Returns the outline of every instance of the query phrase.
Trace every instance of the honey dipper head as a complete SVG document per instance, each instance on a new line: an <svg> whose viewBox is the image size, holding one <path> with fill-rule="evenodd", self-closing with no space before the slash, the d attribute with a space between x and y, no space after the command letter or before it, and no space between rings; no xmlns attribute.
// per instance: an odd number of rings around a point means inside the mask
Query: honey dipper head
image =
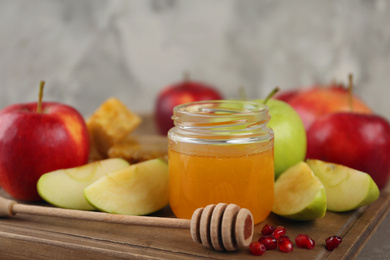
<svg viewBox="0 0 390 260"><path fill-rule="evenodd" d="M220 203L216 205L215 204L209 205L204 208L199 208L193 213L191 221L191 235L194 241L203 245L206 247L219 251L234 251L240 248L248 247L252 240L254 231L254 224L253 217L250 211L233 204Z"/></svg>

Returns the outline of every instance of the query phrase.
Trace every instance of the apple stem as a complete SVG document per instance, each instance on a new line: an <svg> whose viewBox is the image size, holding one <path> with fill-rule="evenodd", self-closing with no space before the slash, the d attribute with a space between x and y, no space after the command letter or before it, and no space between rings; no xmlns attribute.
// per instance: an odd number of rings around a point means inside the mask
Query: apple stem
<svg viewBox="0 0 390 260"><path fill-rule="evenodd" d="M353 76L351 72L349 75L349 76L348 93L349 91L349 106L351 111L353 111Z"/></svg>
<svg viewBox="0 0 390 260"><path fill-rule="evenodd" d="M40 81L39 96L37 107L37 113L41 113L42 111L42 105L43 91L45 83L44 81Z"/></svg>
<svg viewBox="0 0 390 260"><path fill-rule="evenodd" d="M270 98L272 98L280 89L277 85L268 95L265 99L263 103L266 104Z"/></svg>

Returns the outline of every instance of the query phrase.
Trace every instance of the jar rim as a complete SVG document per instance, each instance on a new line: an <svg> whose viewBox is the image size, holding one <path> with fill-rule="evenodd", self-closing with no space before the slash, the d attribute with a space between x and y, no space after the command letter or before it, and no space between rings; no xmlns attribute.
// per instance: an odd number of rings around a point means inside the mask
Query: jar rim
<svg viewBox="0 0 390 260"><path fill-rule="evenodd" d="M226 116L226 117L234 115L235 116L245 115L252 114L264 114L265 117L268 113L268 105L264 104L253 101L229 100L209 100L207 101L197 101L183 104L175 106L173 110L173 115L182 114L191 115L199 117L213 117L217 115L213 114L218 110L218 116Z"/></svg>

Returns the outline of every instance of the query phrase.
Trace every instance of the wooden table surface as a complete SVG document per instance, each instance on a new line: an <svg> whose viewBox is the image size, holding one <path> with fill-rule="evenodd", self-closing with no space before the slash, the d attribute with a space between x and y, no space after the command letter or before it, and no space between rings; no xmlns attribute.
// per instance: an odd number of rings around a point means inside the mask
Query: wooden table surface
<svg viewBox="0 0 390 260"><path fill-rule="evenodd" d="M192 241L189 230L169 228L150 227L96 222L18 214L12 218L0 218L0 259L124 259L254 259L248 250L241 250L233 253L221 252L216 252ZM390 208L390 185L381 191L379 199L371 205L346 213L336 213L328 212L323 218L307 222L300 222L287 220L272 214L262 223L255 226L254 240L258 239L262 226L266 223L286 226L287 234L293 240L298 233L308 233L316 242L316 247L311 250L294 247L294 251L290 253L283 253L278 250L267 251L262 257L269 259L332 259L353 258L357 256L364 245L388 213ZM343 237L343 242L338 248L331 252L324 249L324 242L325 238L332 235L338 235ZM155 214L155 216L174 217L168 206ZM4 192L0 190L0 195L7 197ZM43 203L39 205L50 206Z"/></svg>

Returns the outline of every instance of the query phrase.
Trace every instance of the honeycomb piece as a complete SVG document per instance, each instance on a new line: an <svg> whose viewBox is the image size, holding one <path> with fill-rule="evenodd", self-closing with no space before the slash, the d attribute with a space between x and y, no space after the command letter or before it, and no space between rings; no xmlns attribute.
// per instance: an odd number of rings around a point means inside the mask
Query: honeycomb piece
<svg viewBox="0 0 390 260"><path fill-rule="evenodd" d="M163 159L167 162L167 154L168 142L166 137L158 136L149 136L145 135L141 136L129 135L127 138L115 144L109 149L108 154L108 158L122 158L126 160L130 163L135 163L152 159L159 158Z"/></svg>
<svg viewBox="0 0 390 260"><path fill-rule="evenodd" d="M103 158L107 158L107 153L111 146L120 141L130 134L141 122L141 118L132 112L119 100L115 98L109 98L100 106L86 122L89 132L91 140L91 151L97 151Z"/></svg>

